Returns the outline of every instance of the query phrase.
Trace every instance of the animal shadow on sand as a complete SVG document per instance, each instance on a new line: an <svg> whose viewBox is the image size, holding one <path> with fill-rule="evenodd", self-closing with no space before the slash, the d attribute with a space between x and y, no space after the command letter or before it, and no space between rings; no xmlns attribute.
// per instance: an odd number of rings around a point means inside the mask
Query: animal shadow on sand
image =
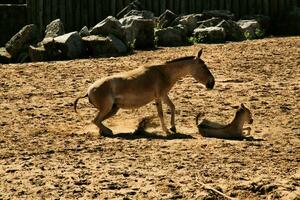
<svg viewBox="0 0 300 200"><path fill-rule="evenodd" d="M134 132L130 133L118 133L116 134L103 136L103 137L112 138L117 138L129 140L142 139L150 139L167 140L186 139L196 139L192 136L187 134L179 133L174 133L166 135L160 135L154 132L150 132L143 130L135 130Z"/></svg>

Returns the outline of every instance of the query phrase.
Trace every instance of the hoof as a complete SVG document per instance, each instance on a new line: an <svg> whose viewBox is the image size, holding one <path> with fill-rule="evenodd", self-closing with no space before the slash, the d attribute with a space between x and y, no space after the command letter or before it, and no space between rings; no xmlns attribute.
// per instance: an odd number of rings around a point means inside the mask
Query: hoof
<svg viewBox="0 0 300 200"><path fill-rule="evenodd" d="M171 132L176 133L177 133L176 128L177 127L171 127L170 130Z"/></svg>
<svg viewBox="0 0 300 200"><path fill-rule="evenodd" d="M113 133L109 128L108 130L102 131L99 132L99 135L102 136L106 137L114 135L113 134Z"/></svg>

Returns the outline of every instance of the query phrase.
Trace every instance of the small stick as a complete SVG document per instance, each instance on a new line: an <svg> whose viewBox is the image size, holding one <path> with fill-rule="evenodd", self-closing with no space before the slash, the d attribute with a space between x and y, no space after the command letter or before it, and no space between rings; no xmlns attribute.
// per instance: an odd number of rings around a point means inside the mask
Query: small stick
<svg viewBox="0 0 300 200"><path fill-rule="evenodd" d="M196 177L196 181L206 189L210 190L226 198L227 199L231 200L235 200L235 198L230 197L223 193L207 185L198 179L198 177Z"/></svg>

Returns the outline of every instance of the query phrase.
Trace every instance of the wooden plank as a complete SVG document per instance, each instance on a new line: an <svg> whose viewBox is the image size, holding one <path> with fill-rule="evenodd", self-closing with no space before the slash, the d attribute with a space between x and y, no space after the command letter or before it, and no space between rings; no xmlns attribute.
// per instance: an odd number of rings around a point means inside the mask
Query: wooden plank
<svg viewBox="0 0 300 200"><path fill-rule="evenodd" d="M95 20L95 24L99 23L103 18L102 15L102 1L96 0L95 1L95 14L96 18Z"/></svg>
<svg viewBox="0 0 300 200"><path fill-rule="evenodd" d="M225 9L228 10L232 11L232 1L230 0L226 0L225 3Z"/></svg>
<svg viewBox="0 0 300 200"><path fill-rule="evenodd" d="M261 0L256 0L256 14L262 14L263 12L263 1Z"/></svg>
<svg viewBox="0 0 300 200"><path fill-rule="evenodd" d="M59 17L62 21L65 26L66 20L66 1L64 0L59 0L59 6L58 4L59 8L59 11L58 9L59 14L58 15Z"/></svg>
<svg viewBox="0 0 300 200"><path fill-rule="evenodd" d="M174 0L174 10L175 14L180 14L180 0Z"/></svg>
<svg viewBox="0 0 300 200"><path fill-rule="evenodd" d="M297 7L298 3L297 4L297 0L292 0L291 4L292 2L292 9Z"/></svg>
<svg viewBox="0 0 300 200"><path fill-rule="evenodd" d="M71 0L66 0L66 12L65 10L66 14L65 25L65 31L67 32L71 32L69 31L73 30L74 23L72 22L74 21L73 18L73 1Z"/></svg>
<svg viewBox="0 0 300 200"><path fill-rule="evenodd" d="M189 7L189 13L196 13L196 11L195 0L190 0Z"/></svg>
<svg viewBox="0 0 300 200"><path fill-rule="evenodd" d="M240 5L239 0L232 0L232 10L235 16L236 19L237 17L237 20L240 16Z"/></svg>
<svg viewBox="0 0 300 200"><path fill-rule="evenodd" d="M195 2L196 6L196 12L198 13L202 13L203 9L203 0L198 0Z"/></svg>
<svg viewBox="0 0 300 200"><path fill-rule="evenodd" d="M271 0L270 3L270 12L271 18L277 18L278 12L278 0Z"/></svg>
<svg viewBox="0 0 300 200"><path fill-rule="evenodd" d="M221 10L225 9L225 0L219 0L219 9Z"/></svg>
<svg viewBox="0 0 300 200"><path fill-rule="evenodd" d="M263 2L263 11L262 11L264 15L269 16L270 14L270 9L269 0L263 0L262 4Z"/></svg>
<svg viewBox="0 0 300 200"><path fill-rule="evenodd" d="M255 14L255 0L248 0L248 14L252 15Z"/></svg>
<svg viewBox="0 0 300 200"><path fill-rule="evenodd" d="M219 2L218 1L220 0L211 0L211 5L210 9L213 10L218 10L219 8Z"/></svg>
<svg viewBox="0 0 300 200"><path fill-rule="evenodd" d="M146 0L146 10L149 10L153 12L152 4L152 0ZM124 7L125 7L125 6L124 5Z"/></svg>
<svg viewBox="0 0 300 200"><path fill-rule="evenodd" d="M95 7L94 0L88 0L88 22L87 26L90 27L94 26L96 22L95 19L96 19L95 14Z"/></svg>
<svg viewBox="0 0 300 200"><path fill-rule="evenodd" d="M51 14L51 20L52 20L60 18L59 13L59 7L58 3L59 4L58 0L51 0L52 7Z"/></svg>
<svg viewBox="0 0 300 200"><path fill-rule="evenodd" d="M81 15L80 20L81 18L80 23L80 27L77 29L80 30L83 26L87 26L88 24L88 15L91 13L88 13L88 3L87 1L89 0L81 0L80 3L80 9Z"/></svg>
<svg viewBox="0 0 300 200"><path fill-rule="evenodd" d="M74 10L73 14L74 20L74 30L77 30L81 29L81 11L80 6L81 8L80 1L81 0L76 0L78 1L74 1Z"/></svg>
<svg viewBox="0 0 300 200"><path fill-rule="evenodd" d="M157 0L155 1L153 1L153 5L152 9L154 13L155 16L159 16L160 10L159 6L160 8L159 1Z"/></svg>
<svg viewBox="0 0 300 200"><path fill-rule="evenodd" d="M248 13L248 1L246 0L240 0L239 5L240 3L240 15L241 17L247 15Z"/></svg>
<svg viewBox="0 0 300 200"><path fill-rule="evenodd" d="M287 9L286 5L285 0L278 0L278 14L280 18L283 17L284 13Z"/></svg>
<svg viewBox="0 0 300 200"><path fill-rule="evenodd" d="M168 9L172 11L173 13L174 11L174 0L167 0L166 10L167 9Z"/></svg>
<svg viewBox="0 0 300 200"><path fill-rule="evenodd" d="M32 7L33 3L33 0L27 0L27 8L26 6L27 12L27 22L28 24L32 23L33 19L32 21L33 18L33 14L32 16L33 13L33 9Z"/></svg>
<svg viewBox="0 0 300 200"><path fill-rule="evenodd" d="M116 0L110 0L110 10L109 15L116 16L117 12L116 14Z"/></svg>
<svg viewBox="0 0 300 200"><path fill-rule="evenodd" d="M49 24L51 19L51 0L44 0L44 8L43 6L44 11L44 15L43 19L44 23L45 26Z"/></svg>
<svg viewBox="0 0 300 200"><path fill-rule="evenodd" d="M44 13L44 8L43 10L44 4L43 6L44 2L44 1L37 0L38 16L38 21L37 25L39 26L39 32L42 33L43 33L44 25L44 17L43 19Z"/></svg>
<svg viewBox="0 0 300 200"><path fill-rule="evenodd" d="M165 12L167 6L165 5L167 4L166 0L160 0L160 8L159 15L163 13L164 12Z"/></svg>
<svg viewBox="0 0 300 200"><path fill-rule="evenodd" d="M187 14L187 9L186 11L187 4L186 6L187 1L185 0L181 0L180 3L180 14Z"/></svg>

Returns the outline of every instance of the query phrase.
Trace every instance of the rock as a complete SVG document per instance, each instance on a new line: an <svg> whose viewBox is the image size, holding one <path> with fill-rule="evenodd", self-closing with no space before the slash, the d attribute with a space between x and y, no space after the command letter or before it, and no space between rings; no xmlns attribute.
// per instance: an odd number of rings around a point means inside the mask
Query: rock
<svg viewBox="0 0 300 200"><path fill-rule="evenodd" d="M120 39L124 41L125 37L125 33L121 23L114 17L112 16L108 16L108 17L93 27L90 32L91 35L96 35L109 36L107 35L112 34L114 35Z"/></svg>
<svg viewBox="0 0 300 200"><path fill-rule="evenodd" d="M153 12L146 10L133 10L129 11L126 15L125 13L124 17L133 16L139 16L144 19L154 19L155 17Z"/></svg>
<svg viewBox="0 0 300 200"><path fill-rule="evenodd" d="M5 64L9 63L11 60L11 56L4 47L1 47L0 50L0 63Z"/></svg>
<svg viewBox="0 0 300 200"><path fill-rule="evenodd" d="M211 18L216 17L214 18L219 18L227 20L234 20L234 15L231 11L227 10L206 10L208 11L203 11L203 15L207 16L205 17L207 18Z"/></svg>
<svg viewBox="0 0 300 200"><path fill-rule="evenodd" d="M186 44L187 38L185 32L185 31L182 27L178 26L174 27L169 27L155 31L155 36L157 43L158 46L181 46Z"/></svg>
<svg viewBox="0 0 300 200"><path fill-rule="evenodd" d="M167 9L166 11L159 16L158 21L159 21L158 23L158 27L162 29L162 28L166 28L169 27L178 16L178 15L175 14L171 11Z"/></svg>
<svg viewBox="0 0 300 200"><path fill-rule="evenodd" d="M203 28L216 26L224 20L221 18L217 18L213 17L213 18L206 20L205 20L198 22L199 28Z"/></svg>
<svg viewBox="0 0 300 200"><path fill-rule="evenodd" d="M241 17L241 20L255 20L259 23L261 27L264 31L266 33L268 33L270 31L271 23L271 18L269 16L261 15L249 15Z"/></svg>
<svg viewBox="0 0 300 200"><path fill-rule="evenodd" d="M194 29L197 28L198 24L198 15L196 14L189 14L191 15L186 15L178 17L173 21L172 26L181 25L185 28L185 32L189 35L191 35L192 34Z"/></svg>
<svg viewBox="0 0 300 200"><path fill-rule="evenodd" d="M120 19L119 18L120 23L124 26L128 26L135 20L143 19L143 17L141 16L127 16L125 17L124 17Z"/></svg>
<svg viewBox="0 0 300 200"><path fill-rule="evenodd" d="M124 27L126 35L126 43L127 45L132 47L135 49L147 49L152 48L155 46L154 41L154 20L150 19L144 19L134 18L136 19L132 19L130 24L125 26Z"/></svg>
<svg viewBox="0 0 300 200"><path fill-rule="evenodd" d="M55 44L62 53L65 59L75 59L81 57L83 50L83 45L82 40L78 32L76 31L74 32L73 32L56 37L54 39Z"/></svg>
<svg viewBox="0 0 300 200"><path fill-rule="evenodd" d="M264 35L263 31L259 23L255 20L239 20L237 23L241 28L244 33L244 34L247 39L251 39L262 38Z"/></svg>
<svg viewBox="0 0 300 200"><path fill-rule="evenodd" d="M61 20L59 19L57 19L49 23L46 27L45 34L45 38L50 37L55 37L65 34L64 27L64 26Z"/></svg>
<svg viewBox="0 0 300 200"><path fill-rule="evenodd" d="M87 36L82 38L84 44L87 49L89 55L93 57L101 57L116 56L127 52L127 48L125 44L120 40L114 36L110 35L106 37L91 35L92 36Z"/></svg>
<svg viewBox="0 0 300 200"><path fill-rule="evenodd" d="M220 27L209 27L205 28L198 28L194 30L194 37L195 37L197 42L200 43L220 43L225 41L226 35L224 28Z"/></svg>
<svg viewBox="0 0 300 200"><path fill-rule="evenodd" d="M30 44L35 43L38 38L38 29L36 25L32 24L24 26L17 34L16 34L6 43L5 47L8 53L9 52L12 56L13 57L18 57L16 56L22 52L20 51L27 51Z"/></svg>
<svg viewBox="0 0 300 200"><path fill-rule="evenodd" d="M223 20L216 26L224 28L226 35L226 40L233 41L240 41L245 40L244 32L240 26L235 22L231 20Z"/></svg>
<svg viewBox="0 0 300 200"><path fill-rule="evenodd" d="M89 30L88 30L87 26L85 26L80 30L79 35L82 37L89 36L90 34Z"/></svg>
<svg viewBox="0 0 300 200"><path fill-rule="evenodd" d="M42 46L35 47L31 45L29 47L29 56L32 62L44 61L48 61L47 53L46 49Z"/></svg>
<svg viewBox="0 0 300 200"><path fill-rule="evenodd" d="M117 53L122 54L126 53L127 51L127 47L121 40L114 36L115 35L109 34L111 35L107 36L108 40L112 43L112 49L115 49Z"/></svg>

